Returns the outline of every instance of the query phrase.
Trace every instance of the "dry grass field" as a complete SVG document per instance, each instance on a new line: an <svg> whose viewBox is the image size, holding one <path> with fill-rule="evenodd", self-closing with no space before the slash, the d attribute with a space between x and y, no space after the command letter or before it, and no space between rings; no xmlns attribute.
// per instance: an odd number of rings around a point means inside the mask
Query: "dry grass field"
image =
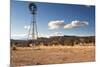
<svg viewBox="0 0 100 67"><path fill-rule="evenodd" d="M37 46L33 48L31 47L17 47L17 50L11 50L11 66L17 66L32 65L37 65L50 64L69 63L84 62L90 62L95 61L95 46Z"/></svg>

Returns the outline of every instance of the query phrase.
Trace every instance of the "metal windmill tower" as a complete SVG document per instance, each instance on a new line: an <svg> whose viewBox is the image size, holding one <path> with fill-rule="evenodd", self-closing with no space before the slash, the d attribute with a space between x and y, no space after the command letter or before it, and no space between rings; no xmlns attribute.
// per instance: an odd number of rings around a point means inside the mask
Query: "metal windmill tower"
<svg viewBox="0 0 100 67"><path fill-rule="evenodd" d="M37 5L36 7L35 3L30 3L29 5L29 9L31 13L32 17L32 23L31 21L29 31L28 35L28 39L29 39L31 35L32 42L32 46L35 46L36 44L36 40L38 37L37 26L36 21L36 17L35 17L37 10Z"/></svg>

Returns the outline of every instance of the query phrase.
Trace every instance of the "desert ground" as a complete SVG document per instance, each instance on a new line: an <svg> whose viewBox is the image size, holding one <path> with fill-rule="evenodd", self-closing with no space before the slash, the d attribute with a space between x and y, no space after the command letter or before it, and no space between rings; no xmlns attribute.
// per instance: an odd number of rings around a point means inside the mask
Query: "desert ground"
<svg viewBox="0 0 100 67"><path fill-rule="evenodd" d="M27 47L17 47L17 48L16 50L12 50L11 48L11 66L18 66L33 65L37 65L52 64L57 64L66 63L70 63L85 62L91 62L95 61L95 46L91 45L93 46L43 46Z"/></svg>

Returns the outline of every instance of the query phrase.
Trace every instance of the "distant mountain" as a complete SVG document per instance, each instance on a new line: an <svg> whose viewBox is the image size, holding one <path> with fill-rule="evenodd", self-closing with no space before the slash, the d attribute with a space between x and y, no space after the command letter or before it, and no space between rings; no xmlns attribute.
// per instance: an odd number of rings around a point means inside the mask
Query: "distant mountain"
<svg viewBox="0 0 100 67"><path fill-rule="evenodd" d="M41 37L36 40L17 40L11 39L11 45L15 44L17 46L27 46L32 43L35 43L37 45L41 45L42 44L46 46L51 45L69 45L73 46L74 44L78 44L83 43L81 44L88 43L94 43L95 46L95 36L70 36L64 35L66 36L53 36L49 38Z"/></svg>

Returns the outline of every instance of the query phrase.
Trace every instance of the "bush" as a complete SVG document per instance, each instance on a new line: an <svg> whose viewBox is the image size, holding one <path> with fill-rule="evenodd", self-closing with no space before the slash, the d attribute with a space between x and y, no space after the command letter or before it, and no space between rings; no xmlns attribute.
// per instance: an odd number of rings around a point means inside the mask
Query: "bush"
<svg viewBox="0 0 100 67"><path fill-rule="evenodd" d="M14 46L13 45L12 50L17 50L17 48L18 47Z"/></svg>

